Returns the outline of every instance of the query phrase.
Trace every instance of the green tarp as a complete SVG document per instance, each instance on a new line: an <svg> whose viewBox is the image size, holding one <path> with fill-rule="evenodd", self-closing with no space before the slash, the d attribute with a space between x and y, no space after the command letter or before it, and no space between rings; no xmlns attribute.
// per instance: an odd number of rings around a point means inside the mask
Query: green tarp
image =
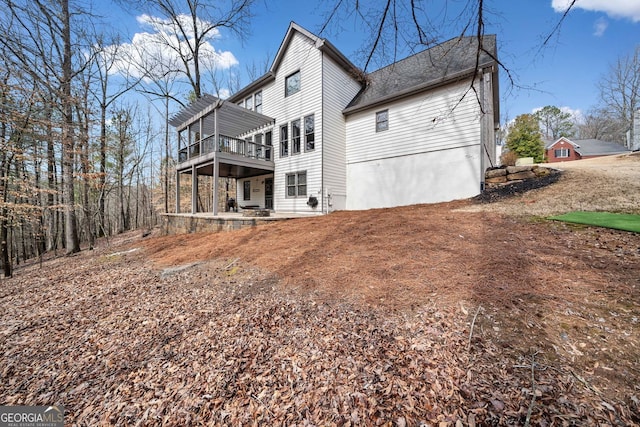
<svg viewBox="0 0 640 427"><path fill-rule="evenodd" d="M640 215L611 213L607 212L594 212L576 211L561 215L549 217L549 219L574 223L596 226L640 233Z"/></svg>

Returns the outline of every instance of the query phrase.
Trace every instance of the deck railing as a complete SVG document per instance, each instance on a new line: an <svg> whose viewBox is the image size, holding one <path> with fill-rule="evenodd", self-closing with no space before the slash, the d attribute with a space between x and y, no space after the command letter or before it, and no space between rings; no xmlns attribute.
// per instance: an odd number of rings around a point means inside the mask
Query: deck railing
<svg viewBox="0 0 640 427"><path fill-rule="evenodd" d="M214 151L228 153L254 159L269 161L272 160L272 146L262 144L258 144L252 141L231 137L224 135L219 135L217 147L216 146L214 136L210 136L179 150L178 155L178 161L181 163L198 156L210 153Z"/></svg>

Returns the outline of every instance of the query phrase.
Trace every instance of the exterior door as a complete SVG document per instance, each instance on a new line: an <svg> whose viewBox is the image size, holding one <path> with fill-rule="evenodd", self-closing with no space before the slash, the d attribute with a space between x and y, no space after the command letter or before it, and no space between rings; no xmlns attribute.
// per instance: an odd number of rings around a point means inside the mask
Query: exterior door
<svg viewBox="0 0 640 427"><path fill-rule="evenodd" d="M273 178L266 178L264 182L265 182L265 208L268 209L273 209Z"/></svg>

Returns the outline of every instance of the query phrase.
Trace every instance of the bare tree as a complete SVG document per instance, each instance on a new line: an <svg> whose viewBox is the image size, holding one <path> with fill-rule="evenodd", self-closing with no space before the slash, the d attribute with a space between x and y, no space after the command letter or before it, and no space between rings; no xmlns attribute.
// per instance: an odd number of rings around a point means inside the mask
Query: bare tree
<svg viewBox="0 0 640 427"><path fill-rule="evenodd" d="M164 107L160 111L164 118L164 158L161 165L163 171L164 203L164 212L169 212L169 173L171 160L170 127L169 123L171 103L175 103L184 108L184 102L176 95L174 90L180 70L179 64L174 56L168 54L162 49L150 49L142 45L138 51L131 53L131 61L139 74L144 76L137 90L153 101L161 99Z"/></svg>
<svg viewBox="0 0 640 427"><path fill-rule="evenodd" d="M24 1L1 0L4 8L0 45L12 56L22 72L47 90L53 96L56 103L55 107L60 117L59 126L61 130L63 187L63 196L65 216L65 235L66 251L68 254L80 251L80 246L75 208L75 180L74 175L75 149L75 124L73 115L74 101L72 94L73 82L79 72L86 67L86 62L74 62L74 59L85 58L79 55L74 58L74 52L83 50L78 41L85 41L83 33L74 30L83 27L77 22L83 15L82 10L70 11L69 0L46 1L42 0Z"/></svg>
<svg viewBox="0 0 640 427"><path fill-rule="evenodd" d="M491 0L470 0L452 5L453 2L430 2L423 0L385 0L381 2L363 2L359 0L334 0L333 5L324 14L324 22L318 31L320 35L327 33L341 33L346 26L358 28L366 36L364 44L359 51L363 71L368 72L370 65L382 66L396 61L399 54L406 49L413 52L434 46L449 38L452 33L461 36L477 37L477 59L482 54L493 55L486 50L481 41L485 34L487 19L500 13L490 8ZM539 49L543 49L558 34L562 24L574 7L577 0L571 0L562 16L554 27L545 35ZM512 86L516 86L515 80L509 68L497 58L493 58L504 73ZM471 85L476 82L473 78Z"/></svg>
<svg viewBox="0 0 640 427"><path fill-rule="evenodd" d="M122 50L118 37L106 42L102 36L98 36L92 48L95 54L92 64L94 73L97 77L98 88L93 93L100 110L100 147L99 151L100 159L99 171L100 175L100 189L98 206L99 226L98 234L103 235L105 228L105 206L107 163L107 143L106 139L107 127L107 111L118 99L138 85L144 76L134 70L124 69L118 66L123 63L131 63L128 53ZM125 79L114 88L111 82L111 75L116 71ZM131 64L135 69L135 64Z"/></svg>
<svg viewBox="0 0 640 427"><path fill-rule="evenodd" d="M625 134L625 123L614 117L614 114L603 108L595 108L586 112L577 124L578 134L581 139L598 139L602 140L622 143L620 136Z"/></svg>
<svg viewBox="0 0 640 427"><path fill-rule="evenodd" d="M149 16L149 23L159 30L157 42L175 53L182 63L180 71L187 79L195 97L200 98L203 92L202 86L202 74L203 64L217 54L208 47L208 43L219 34L220 29L225 29L234 33L242 38L247 32L250 27L251 7L255 0L229 0L222 2L215 2L203 0L153 0L134 2L141 10L147 9L151 15L160 16Z"/></svg>
<svg viewBox="0 0 640 427"><path fill-rule="evenodd" d="M614 140L618 142L625 142L625 132L630 131L630 140L634 141L634 112L640 108L640 45L638 45L633 52L626 56L620 57L615 63L611 65L609 71L601 80L598 85L600 92L600 98L602 102L602 108L606 110L618 121L624 126L614 135Z"/></svg>

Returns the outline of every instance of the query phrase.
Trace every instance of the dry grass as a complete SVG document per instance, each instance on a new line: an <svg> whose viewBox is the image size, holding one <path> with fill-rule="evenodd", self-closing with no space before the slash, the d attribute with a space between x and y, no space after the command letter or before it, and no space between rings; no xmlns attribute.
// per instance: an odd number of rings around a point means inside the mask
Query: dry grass
<svg viewBox="0 0 640 427"><path fill-rule="evenodd" d="M608 211L624 213L640 213L640 153L605 157L544 165L564 170L563 176L557 184L531 191L516 197L490 204L467 206L460 210L469 212L492 212L520 216L540 216L544 217L578 210L585 211Z"/></svg>

